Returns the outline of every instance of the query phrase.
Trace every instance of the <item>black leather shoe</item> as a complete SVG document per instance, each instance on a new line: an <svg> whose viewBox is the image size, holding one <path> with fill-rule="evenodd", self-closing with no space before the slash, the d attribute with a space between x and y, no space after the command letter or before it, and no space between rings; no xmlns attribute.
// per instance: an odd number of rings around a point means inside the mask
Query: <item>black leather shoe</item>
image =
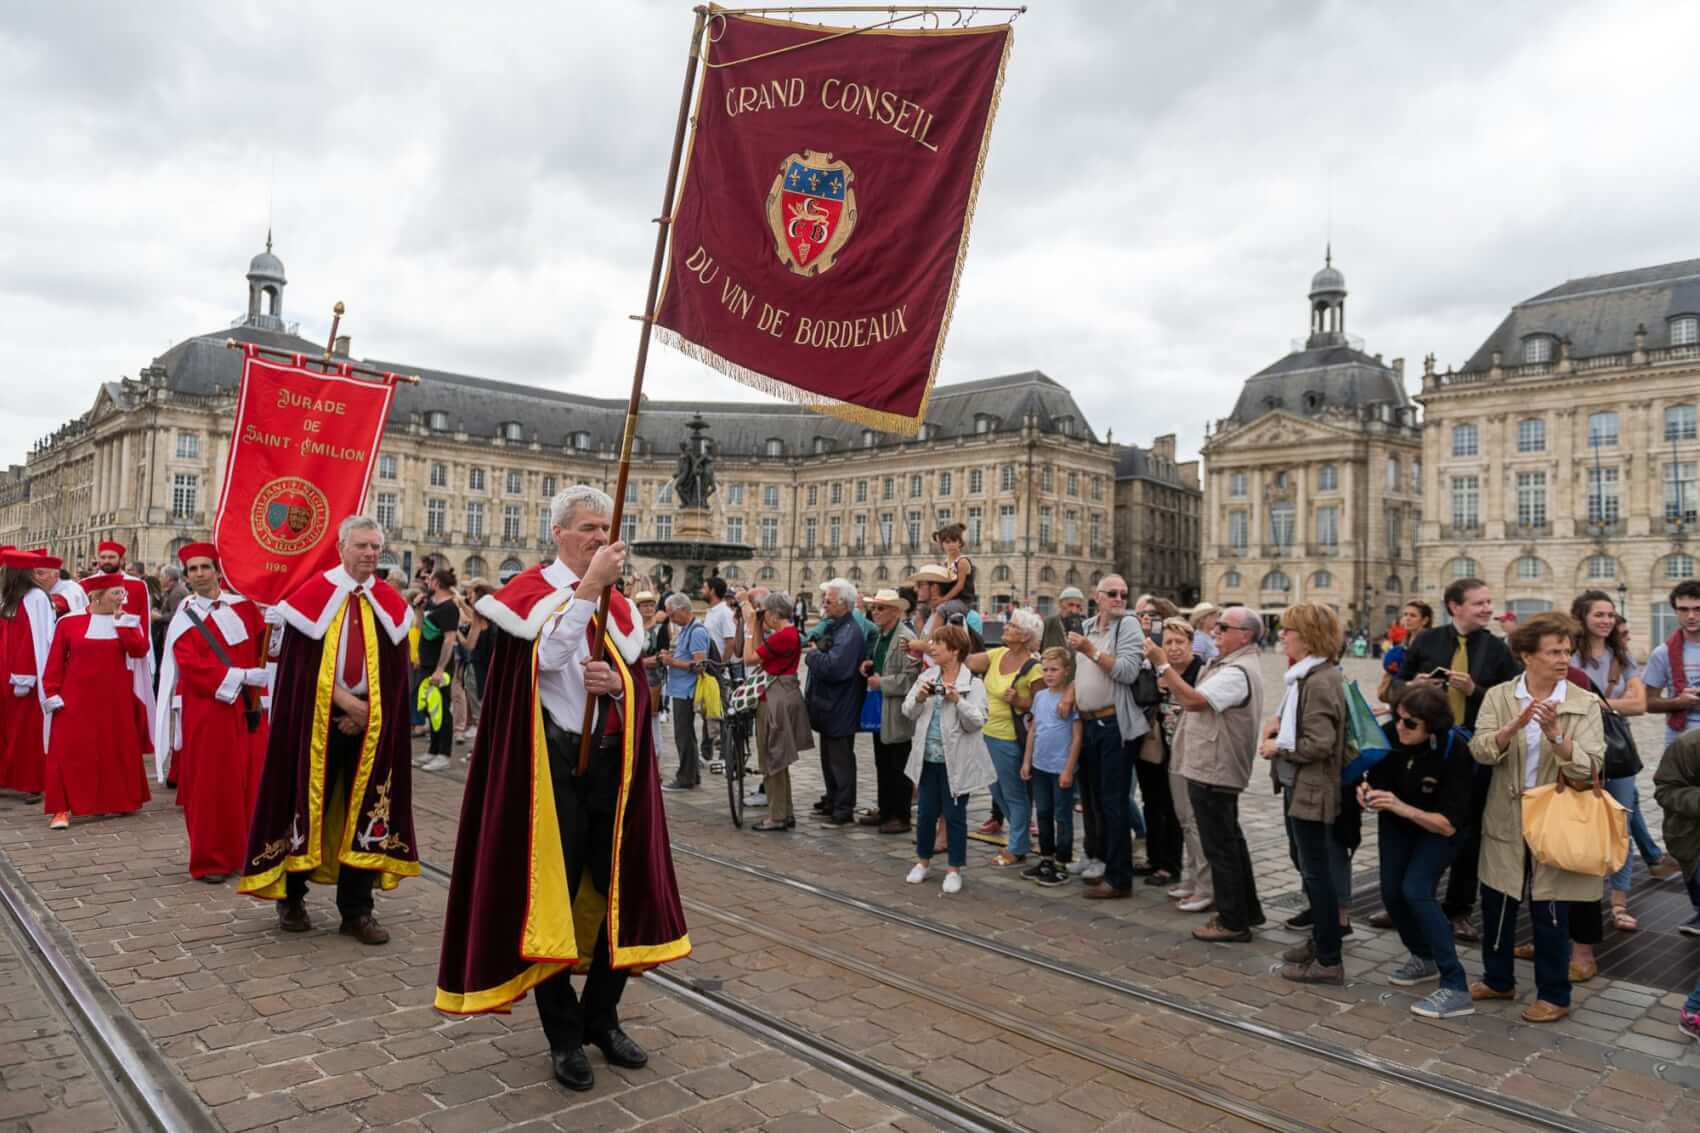
<svg viewBox="0 0 1700 1133"><path fill-rule="evenodd" d="M628 1068L640 1068L646 1065L648 1060L647 1055L623 1030L616 1026L601 1034L588 1036L589 1041L600 1049L609 1063L616 1066Z"/></svg>
<svg viewBox="0 0 1700 1133"><path fill-rule="evenodd" d="M550 1055L553 1074L560 1083L571 1090L582 1092L592 1089L594 1085L594 1076L591 1065L583 1047L579 1046L566 1051L552 1050Z"/></svg>
<svg viewBox="0 0 1700 1133"><path fill-rule="evenodd" d="M278 917L279 927L282 931L296 933L310 931L311 922L303 900L286 898L278 903Z"/></svg>

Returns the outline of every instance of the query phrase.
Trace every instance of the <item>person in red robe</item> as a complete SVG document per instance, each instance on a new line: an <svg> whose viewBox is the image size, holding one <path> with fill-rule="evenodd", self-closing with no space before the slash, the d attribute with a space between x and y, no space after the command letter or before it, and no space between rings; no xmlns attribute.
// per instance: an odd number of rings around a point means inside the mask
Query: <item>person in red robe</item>
<svg viewBox="0 0 1700 1133"><path fill-rule="evenodd" d="M43 707L46 697L41 680L53 635L56 618L49 595L36 579L36 569L57 569L57 561L10 548L0 554L0 788L24 793L28 802L39 802L44 789L47 734L47 719Z"/></svg>
<svg viewBox="0 0 1700 1133"><path fill-rule="evenodd" d="M146 655L152 647L138 617L119 613L123 600L121 580L102 577L84 581L90 602L84 611L67 615L58 621L41 678L45 710L51 714L45 773L45 800L52 830L68 828L72 815L131 813L150 799L142 758L150 746L147 721L134 697L126 694L132 682L128 662Z"/></svg>
<svg viewBox="0 0 1700 1133"><path fill-rule="evenodd" d="M80 581L85 584L91 580L116 578L122 581L124 596L122 614L139 618L144 633L150 640L150 649L145 657L129 659L132 691L150 727L155 714L155 658L151 648L152 598L144 581L125 572L127 549L122 543L103 541L97 545L96 572ZM77 584L69 583L63 588L74 592L66 594L71 613L79 609L76 599Z"/></svg>
<svg viewBox="0 0 1700 1133"><path fill-rule="evenodd" d="M189 868L192 878L217 885L241 870L269 733L260 698L270 679L267 657L270 630L256 604L220 586L217 550L209 543L194 543L178 551L191 593L179 606L164 636L152 740L159 782L177 782L176 802L183 810L189 838Z"/></svg>
<svg viewBox="0 0 1700 1133"><path fill-rule="evenodd" d="M309 880L335 885L342 933L371 946L386 943L390 936L373 915L373 886L392 890L402 878L420 873L411 809L410 668L407 639L414 615L401 594L375 574L385 540L381 526L365 516L350 516L339 525L340 566L311 577L273 609L284 625L272 691L273 709L265 760L238 891L278 902L279 927L286 932L306 932L312 927L304 902Z"/></svg>
<svg viewBox="0 0 1700 1133"><path fill-rule="evenodd" d="M626 546L610 542L611 498L582 484L557 495L550 505L558 557L546 566L533 566L475 605L493 633L493 654L464 795L442 941L435 1006L446 1013L508 1012L513 1002L534 988L556 1078L572 1090L589 1090L595 1082L583 1044L597 1045L611 1064L639 1068L648 1058L620 1027L617 1007L629 975L686 956L691 948L674 873L658 776L647 679L632 673L645 645L645 629L618 590L611 597L605 661L587 661L598 600L620 575ZM587 772L576 773L587 694L597 703ZM584 975L583 993L575 995L570 974Z"/></svg>

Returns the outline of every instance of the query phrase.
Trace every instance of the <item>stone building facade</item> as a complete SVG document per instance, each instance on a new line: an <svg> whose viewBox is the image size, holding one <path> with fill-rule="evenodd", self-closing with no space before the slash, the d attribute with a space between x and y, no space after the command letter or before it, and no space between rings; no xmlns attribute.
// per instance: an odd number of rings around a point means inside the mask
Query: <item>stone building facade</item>
<svg viewBox="0 0 1700 1133"><path fill-rule="evenodd" d="M1311 282L1311 332L1293 351L1247 380L1232 414L1208 429L1204 447L1203 597L1221 605L1242 604L1260 607L1271 620L1288 604L1314 599L1332 606L1349 629L1382 633L1408 597L1422 593L1416 549L1421 513L1422 443L1417 409L1405 391L1402 358L1387 366L1344 333L1345 281L1329 257Z"/></svg>
<svg viewBox="0 0 1700 1133"><path fill-rule="evenodd" d="M1025 599L1048 611L1064 585L1090 586L1114 564L1119 448L1099 439L1068 390L1042 373L1028 372L935 388L920 435L900 438L782 404L646 401L639 424L622 532L629 540L672 538L677 509L669 484L688 419L699 412L710 426L718 488L711 501L715 537L755 547L755 559L723 571L734 579L805 591L839 573L868 588L893 584L938 555L931 534L945 522L965 524L984 608ZM234 327L183 341L132 378L101 385L92 408L35 445L26 464L0 479L0 542L51 546L73 563L84 562L102 538L126 542L133 558L153 567L210 531L227 453L241 368L239 352L224 348L227 336L287 351L321 352L283 321L284 270L268 245L250 268L248 313ZM529 565L549 551L547 501L559 488L581 480L613 490L625 402L449 373L394 361L367 360L372 368L420 374L420 384L398 386L366 507L390 532L385 564L409 569L423 553L444 554L463 576L495 577Z"/></svg>
<svg viewBox="0 0 1700 1133"><path fill-rule="evenodd" d="M1141 590L1166 597L1185 607L1199 601L1202 496L1198 461L1176 462L1176 435L1168 434L1155 438L1149 450L1127 445L1120 448L1116 469L1115 536L1116 571Z"/></svg>
<svg viewBox="0 0 1700 1133"><path fill-rule="evenodd" d="M1674 582L1695 576L1700 454L1695 408L1700 399L1700 259L1571 280L1516 305L1461 369L1441 372L1426 364L1420 398L1425 410L1425 493L1431 501L1422 530L1421 575L1437 591L1453 578L1472 574L1491 582L1501 605L1519 614L1568 608L1575 594L1594 587L1619 596L1642 654L1674 629L1665 598Z"/></svg>

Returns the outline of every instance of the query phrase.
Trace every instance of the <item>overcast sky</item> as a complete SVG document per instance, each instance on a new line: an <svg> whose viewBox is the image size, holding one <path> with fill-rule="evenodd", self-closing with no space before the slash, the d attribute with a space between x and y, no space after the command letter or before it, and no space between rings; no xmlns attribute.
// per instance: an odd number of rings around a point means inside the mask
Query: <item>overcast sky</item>
<svg viewBox="0 0 1700 1133"><path fill-rule="evenodd" d="M1206 421L1227 414L1245 377L1280 357L1307 327L1305 293L1329 235L1350 289L1346 324L1370 352L1404 358L1414 388L1424 353L1460 364L1517 301L1572 277L1699 256L1700 148L1693 144L1700 78L1691 64L1700 6L1692 3L1068 3L1040 0L1020 20L941 380L952 382L1038 368L1072 389L1098 432L1141 443L1171 430L1194 452ZM100 382L135 373L174 341L221 328L245 309L245 269L271 222L290 279L284 311L312 339L326 334L332 301L346 300L355 353L594 394L623 396L629 377L658 204L691 18L686 2L583 5L83 4L39 2L0 8L0 360L0 463L21 461L32 440L89 407ZM759 397L665 348L656 350L646 388L656 396Z"/></svg>

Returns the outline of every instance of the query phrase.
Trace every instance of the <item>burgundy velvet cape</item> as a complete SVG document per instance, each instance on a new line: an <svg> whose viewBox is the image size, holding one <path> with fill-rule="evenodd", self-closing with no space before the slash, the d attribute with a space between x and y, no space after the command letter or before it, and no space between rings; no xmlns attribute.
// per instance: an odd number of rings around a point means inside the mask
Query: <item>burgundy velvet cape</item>
<svg viewBox="0 0 1700 1133"><path fill-rule="evenodd" d="M488 603L500 603L518 614L491 618L493 655L463 801L449 900L445 914L436 998L437 1009L454 1014L505 1012L531 988L565 969L588 970L600 921L590 925L570 901L536 683L536 640L508 631L544 602L558 610L566 592L552 590L535 566L478 606L489 617ZM605 920L612 967L638 972L686 956L691 949L673 867L654 748L647 681L632 674L610 634L606 657L623 676L625 703L621 779L616 808L616 835ZM578 906L594 891L587 872L580 881Z"/></svg>
<svg viewBox="0 0 1700 1133"><path fill-rule="evenodd" d="M393 890L404 876L418 876L419 869L411 809L410 667L406 637L394 644L369 615L364 621L371 715L351 791L326 796L325 758L331 727L330 712L336 648L347 607L347 598L317 640L286 622L271 695L272 717L266 755L238 891L263 899L280 900L285 896L285 872L310 872L313 882L334 883L340 864L379 871L379 887ZM358 798L351 823L348 812L351 798Z"/></svg>

